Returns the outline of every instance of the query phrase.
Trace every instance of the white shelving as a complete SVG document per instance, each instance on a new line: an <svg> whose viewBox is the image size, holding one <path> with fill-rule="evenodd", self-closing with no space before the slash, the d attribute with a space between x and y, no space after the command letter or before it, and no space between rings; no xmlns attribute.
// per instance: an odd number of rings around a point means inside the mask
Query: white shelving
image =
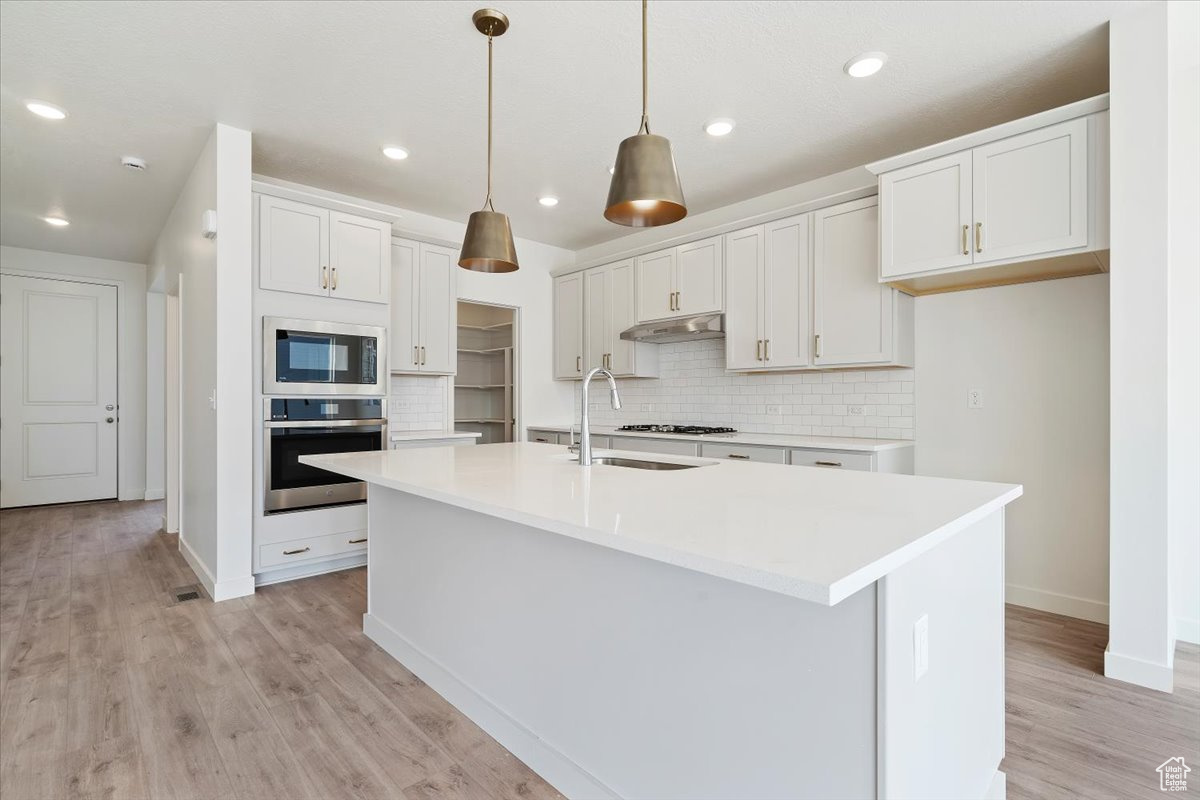
<svg viewBox="0 0 1200 800"><path fill-rule="evenodd" d="M454 422L456 430L483 433L479 443L512 441L514 429L515 388L513 382L514 360L514 312L508 309L463 302L459 304L458 344L457 353L458 366L454 388Z"/></svg>

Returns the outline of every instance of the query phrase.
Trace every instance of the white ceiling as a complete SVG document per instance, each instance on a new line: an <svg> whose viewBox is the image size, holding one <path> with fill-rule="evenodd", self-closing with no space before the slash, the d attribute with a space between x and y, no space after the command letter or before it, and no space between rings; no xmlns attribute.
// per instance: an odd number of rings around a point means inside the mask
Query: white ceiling
<svg viewBox="0 0 1200 800"><path fill-rule="evenodd" d="M5 244L143 262L214 121L254 131L254 171L451 219L465 219L484 199L486 43L469 21L481 1L295 4L279 2L2 2L0 10L0 241ZM1128 3L1081 2L655 2L650 5L651 129L671 138L690 210L697 213L1107 90L1107 20ZM637 1L573 2L502 1L513 27L496 42L496 208L510 214L516 235L574 249L630 233L602 219L610 166L620 139L635 133L640 115L639 8ZM855 81L841 72L845 60L865 50L884 50L891 60L875 78ZM46 122L23 109L30 97L57 103L71 112L64 122ZM724 140L707 137L701 126L714 117L733 117L738 128ZM151 163L148 173L136 174L118 165L123 155L138 155ZM395 143L411 150L408 161L383 159L379 146ZM57 211L71 218L69 229L52 229L38 218ZM543 192L562 198L553 210L536 203Z"/></svg>

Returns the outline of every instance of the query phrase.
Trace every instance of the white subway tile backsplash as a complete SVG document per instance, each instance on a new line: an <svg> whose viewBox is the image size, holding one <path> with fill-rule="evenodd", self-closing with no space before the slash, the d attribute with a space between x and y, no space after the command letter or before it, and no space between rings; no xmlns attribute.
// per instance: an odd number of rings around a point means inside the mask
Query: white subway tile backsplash
<svg viewBox="0 0 1200 800"><path fill-rule="evenodd" d="M615 425L647 423L728 425L747 432L913 439L915 376L913 369L893 369L751 374L725 373L723 339L659 345L660 377L656 379L619 379L623 410L612 411L606 391L593 391L591 414L596 425ZM579 389L576 385L575 402L578 409Z"/></svg>
<svg viewBox="0 0 1200 800"><path fill-rule="evenodd" d="M389 429L393 432L420 430L446 430L453 427L448 419L446 406L447 378L443 376L392 376L390 380L389 407Z"/></svg>

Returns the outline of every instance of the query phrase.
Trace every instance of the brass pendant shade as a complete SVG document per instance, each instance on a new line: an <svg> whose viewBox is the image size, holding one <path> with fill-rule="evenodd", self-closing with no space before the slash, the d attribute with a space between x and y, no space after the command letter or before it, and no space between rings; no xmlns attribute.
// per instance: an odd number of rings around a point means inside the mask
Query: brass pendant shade
<svg viewBox="0 0 1200 800"><path fill-rule="evenodd" d="M605 218L615 223L632 227L649 227L672 223L684 218L687 211L669 139L648 133L639 133L622 141L619 148L606 205Z"/></svg>
<svg viewBox="0 0 1200 800"><path fill-rule="evenodd" d="M501 35L509 28L509 21L505 15L494 9L480 9L473 14L472 21L478 31L488 37L488 141L487 164L487 195L482 209L471 214L468 222L460 255L459 266L472 271L487 273L506 273L518 270L519 265L509 219L505 214L495 211L491 197L492 175L492 60L493 38Z"/></svg>
<svg viewBox="0 0 1200 800"><path fill-rule="evenodd" d="M650 133L647 105L648 90L647 25L647 0L642 1L642 73L643 105L641 123L637 133L621 142L615 164L604 215L606 219L618 224L633 227L649 227L673 223L686 217L687 210L669 139Z"/></svg>
<svg viewBox="0 0 1200 800"><path fill-rule="evenodd" d="M487 210L479 210L470 215L460 255L459 266L472 271L488 273L504 273L516 271L519 267L509 220L505 214Z"/></svg>

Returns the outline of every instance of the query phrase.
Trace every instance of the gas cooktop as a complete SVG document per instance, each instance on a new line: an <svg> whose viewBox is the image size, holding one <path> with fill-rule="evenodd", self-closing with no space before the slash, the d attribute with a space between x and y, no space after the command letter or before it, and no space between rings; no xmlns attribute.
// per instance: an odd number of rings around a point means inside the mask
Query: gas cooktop
<svg viewBox="0 0 1200 800"><path fill-rule="evenodd" d="M736 429L725 427L714 427L687 425L659 425L646 424L642 425L627 425L619 427L618 431L635 432L651 432L696 435L731 433L737 433Z"/></svg>

